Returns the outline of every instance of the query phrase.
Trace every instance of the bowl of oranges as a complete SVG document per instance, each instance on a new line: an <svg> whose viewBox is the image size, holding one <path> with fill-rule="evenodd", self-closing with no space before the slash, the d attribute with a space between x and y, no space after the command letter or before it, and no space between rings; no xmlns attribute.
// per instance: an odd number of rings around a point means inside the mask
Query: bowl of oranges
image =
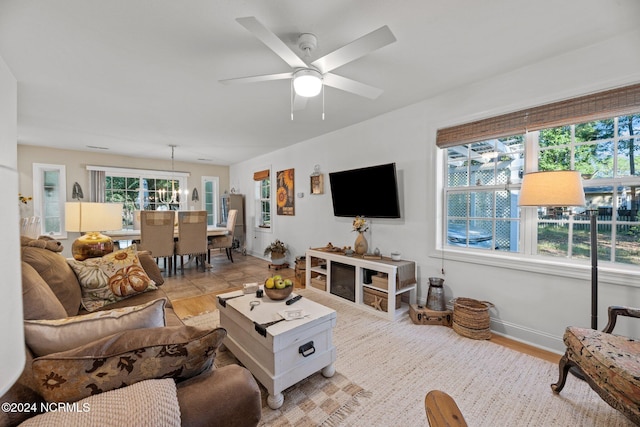
<svg viewBox="0 0 640 427"><path fill-rule="evenodd" d="M284 300L292 293L293 289L293 282L289 279L284 279L279 275L275 275L266 279L264 285L264 290L266 294L270 299L275 300Z"/></svg>

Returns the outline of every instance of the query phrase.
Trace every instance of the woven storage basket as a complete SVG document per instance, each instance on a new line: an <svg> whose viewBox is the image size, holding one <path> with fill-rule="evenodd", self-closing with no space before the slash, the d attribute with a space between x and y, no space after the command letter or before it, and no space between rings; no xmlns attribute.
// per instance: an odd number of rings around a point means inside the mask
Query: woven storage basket
<svg viewBox="0 0 640 427"><path fill-rule="evenodd" d="M492 303L484 301L479 301L474 299L461 297L453 300L454 304L453 317L453 329L459 334L466 337L474 339L490 339L491 335L490 330L490 317L488 311L491 307L495 307Z"/></svg>

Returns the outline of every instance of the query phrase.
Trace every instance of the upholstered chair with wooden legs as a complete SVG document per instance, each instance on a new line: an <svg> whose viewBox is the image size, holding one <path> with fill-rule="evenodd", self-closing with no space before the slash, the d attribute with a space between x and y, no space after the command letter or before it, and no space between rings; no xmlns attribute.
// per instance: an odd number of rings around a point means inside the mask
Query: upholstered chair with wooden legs
<svg viewBox="0 0 640 427"><path fill-rule="evenodd" d="M618 315L633 318L640 318L640 308L609 306L608 311L608 323L603 331L571 326L566 329L563 338L564 342L567 347L564 355L559 362L559 378L557 382L551 385L553 392L560 393L564 386L567 379L569 370L574 367L579 371L577 375L581 375L590 387L606 402L611 406L621 412L635 424L640 426L640 341L634 338L613 334Z"/></svg>
<svg viewBox="0 0 640 427"><path fill-rule="evenodd" d="M178 211L178 239L175 245L175 252L174 261L177 265L177 256L180 256L181 272L184 273L184 261L183 256L187 255L195 257L197 267L199 261L205 269L205 256L207 252L207 211Z"/></svg>
<svg viewBox="0 0 640 427"><path fill-rule="evenodd" d="M233 258L232 254L233 250L234 232L238 210L233 209L229 211L226 226L228 232L226 235L212 236L209 238L208 253L208 261L210 264L211 250L214 249L225 249L227 257L233 263Z"/></svg>
<svg viewBox="0 0 640 427"><path fill-rule="evenodd" d="M165 272L170 276L172 269L174 250L174 213L171 211L145 211L139 211L140 219L140 242L137 246L138 250L144 250L149 251L156 261L160 258L164 258L164 262Z"/></svg>

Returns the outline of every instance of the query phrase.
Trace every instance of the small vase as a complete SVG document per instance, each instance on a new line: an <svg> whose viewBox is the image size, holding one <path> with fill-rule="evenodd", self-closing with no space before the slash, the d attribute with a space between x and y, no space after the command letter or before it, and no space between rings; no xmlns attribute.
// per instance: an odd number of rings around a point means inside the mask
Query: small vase
<svg viewBox="0 0 640 427"><path fill-rule="evenodd" d="M368 243L363 233L362 232L358 232L358 236L356 238L354 245L354 250L356 254L361 255L365 254L368 250Z"/></svg>

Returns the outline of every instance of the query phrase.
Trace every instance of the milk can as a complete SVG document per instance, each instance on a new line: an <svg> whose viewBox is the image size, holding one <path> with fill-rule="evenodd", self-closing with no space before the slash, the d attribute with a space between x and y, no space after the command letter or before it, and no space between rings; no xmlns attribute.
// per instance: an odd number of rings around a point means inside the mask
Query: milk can
<svg viewBox="0 0 640 427"><path fill-rule="evenodd" d="M430 277L429 280L430 285L428 290L427 303L426 305L428 309L436 311L445 311L446 307L443 287L444 279L435 277Z"/></svg>

